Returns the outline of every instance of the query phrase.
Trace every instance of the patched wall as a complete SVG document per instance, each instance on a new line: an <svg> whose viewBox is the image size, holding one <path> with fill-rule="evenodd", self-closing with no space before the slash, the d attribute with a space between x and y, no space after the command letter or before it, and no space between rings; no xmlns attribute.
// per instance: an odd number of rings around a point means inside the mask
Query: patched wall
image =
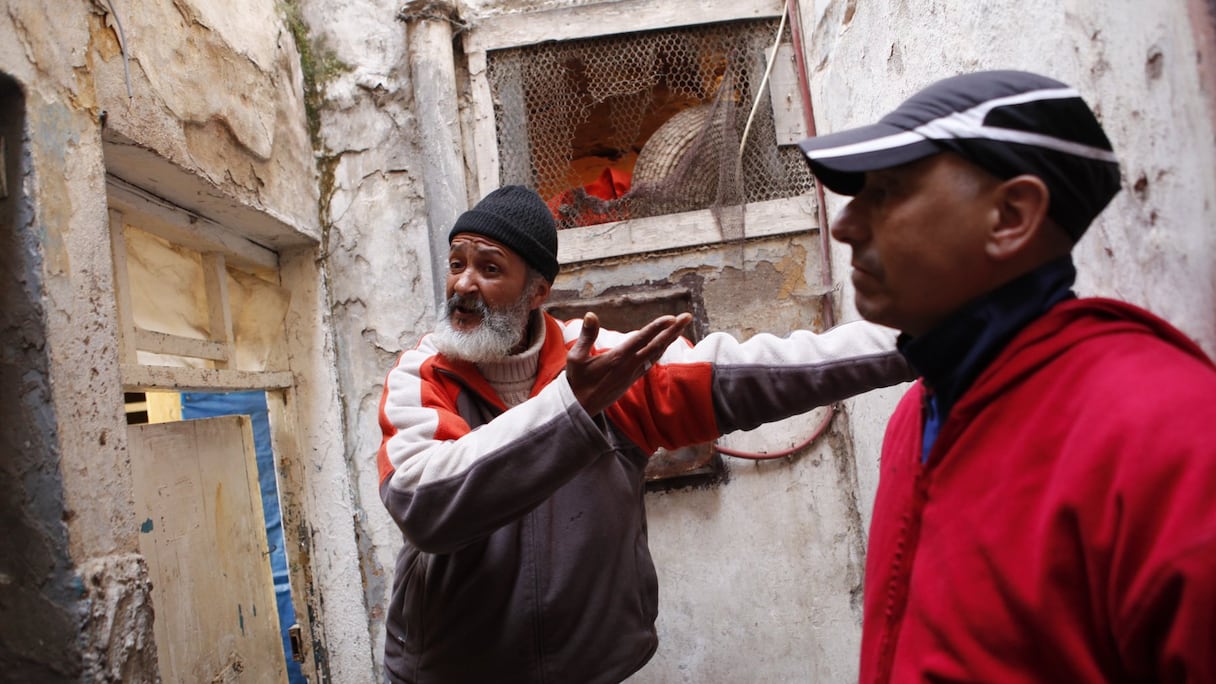
<svg viewBox="0 0 1216 684"><path fill-rule="evenodd" d="M10 402L4 442L15 446L1 508L19 534L9 536L3 556L16 565L0 579L22 597L4 608L23 614L5 623L22 638L5 639L5 671L39 681L155 681L158 675L150 587L138 543L126 433L115 274L107 196L113 182L138 189L155 204L182 209L183 233L201 219L214 230L281 253L281 287L292 292L289 311L278 301L279 339L262 357L287 358L300 379L290 401L300 427L294 434L308 463L296 469L294 506L306 508L301 534L315 555L300 554L315 584L300 588L301 608L314 616L314 632L304 635L324 674L346 682L374 679L348 492L341 478L346 473L331 340L324 320L330 305L318 265L320 187L304 99L302 61L287 19L288 3L96 2L81 0L63 3L12 2L0 14L0 70L5 76L5 233L11 241L4 273L6 373L22 391L22 401Z"/></svg>

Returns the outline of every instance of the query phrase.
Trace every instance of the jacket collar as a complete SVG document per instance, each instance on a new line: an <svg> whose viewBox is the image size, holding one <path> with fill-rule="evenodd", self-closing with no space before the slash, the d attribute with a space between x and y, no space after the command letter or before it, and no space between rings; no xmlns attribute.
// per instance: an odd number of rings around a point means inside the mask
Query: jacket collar
<svg viewBox="0 0 1216 684"><path fill-rule="evenodd" d="M1071 288L1077 274L1070 256L1066 255L1039 267L973 301L930 332L915 338L905 334L900 336L896 346L917 372L923 376L927 388L935 394L940 415L947 415L951 407L1014 336L1028 324L1062 301L1075 298Z"/></svg>

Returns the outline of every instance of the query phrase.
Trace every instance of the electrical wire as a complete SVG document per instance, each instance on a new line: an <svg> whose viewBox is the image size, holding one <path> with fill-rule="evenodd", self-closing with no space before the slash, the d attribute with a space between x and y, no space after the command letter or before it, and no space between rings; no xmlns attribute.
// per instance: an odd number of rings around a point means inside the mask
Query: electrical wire
<svg viewBox="0 0 1216 684"><path fill-rule="evenodd" d="M129 69L129 60L127 50L127 43L121 21L119 16L115 10L111 0L105 0L110 12L113 17L117 28L120 41L120 49L123 59L124 75L127 93L129 99L133 99Z"/></svg>
<svg viewBox="0 0 1216 684"><path fill-rule="evenodd" d="M774 46L758 93L762 92L773 66L787 15L790 21L792 46L795 57L800 96L808 138L817 135L802 42L800 13L797 0L787 0ZM830 243L823 185L816 182L817 213L823 262L821 281L824 287L824 302L823 313L827 329L835 325ZM820 423L807 439L792 447L772 453L761 453L741 451L715 445L718 452L729 456L751 460L772 460L786 457L804 450L822 436L839 410L839 403L834 403L825 407L827 411ZM744 144L759 102L759 93L753 104L743 135ZM740 165L743 149L742 143L739 152Z"/></svg>
<svg viewBox="0 0 1216 684"><path fill-rule="evenodd" d="M776 60L778 49L784 30L789 6L782 12L774 43L760 84L754 91L753 103L743 131L737 157L737 168L741 170L742 166L742 158L750 131L753 122Z"/></svg>

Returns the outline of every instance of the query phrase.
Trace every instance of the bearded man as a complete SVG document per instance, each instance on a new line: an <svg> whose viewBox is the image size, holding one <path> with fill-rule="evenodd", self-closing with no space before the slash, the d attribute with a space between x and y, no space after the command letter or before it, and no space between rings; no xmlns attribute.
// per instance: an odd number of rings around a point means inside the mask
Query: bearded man
<svg viewBox="0 0 1216 684"><path fill-rule="evenodd" d="M691 316L662 316L629 335L600 329L595 314L565 323L540 310L558 273L556 225L543 200L527 187L507 186L494 191L458 218L450 232L446 300L434 332L402 355L387 377L379 411L383 439L378 455L381 499L404 534L387 619L385 669L390 682L620 682L643 666L656 651L657 577L648 547L643 494L646 459L660 447L674 449L795 415L863 391L911 379L910 369L894 349L894 332L865 322L850 323L821 334L800 330L783 339L761 334L743 343L717 332L694 346L680 336Z"/></svg>

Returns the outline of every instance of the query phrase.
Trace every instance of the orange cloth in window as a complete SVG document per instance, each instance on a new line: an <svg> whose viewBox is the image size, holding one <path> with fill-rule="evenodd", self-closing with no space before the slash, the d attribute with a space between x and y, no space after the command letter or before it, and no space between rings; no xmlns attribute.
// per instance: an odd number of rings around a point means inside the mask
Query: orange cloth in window
<svg viewBox="0 0 1216 684"><path fill-rule="evenodd" d="M560 228L565 228L590 225L625 219L624 209L610 200L618 200L627 193L631 184L631 175L627 172L612 168L607 166L597 179L589 184L567 190L555 196L548 201L548 205Z"/></svg>

